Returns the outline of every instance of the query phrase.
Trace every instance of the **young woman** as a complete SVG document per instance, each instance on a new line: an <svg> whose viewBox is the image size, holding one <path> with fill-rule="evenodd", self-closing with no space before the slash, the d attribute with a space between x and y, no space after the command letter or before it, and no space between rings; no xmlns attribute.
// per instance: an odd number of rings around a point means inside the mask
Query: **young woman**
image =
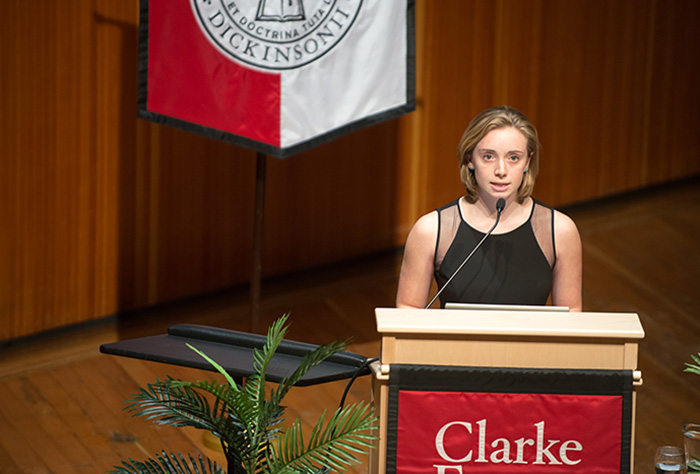
<svg viewBox="0 0 700 474"><path fill-rule="evenodd" d="M581 240L577 229L571 218L530 198L539 166L540 144L536 129L522 113L511 107L494 107L484 111L474 118L462 136L458 148L460 175L466 190L465 196L421 217L410 232L406 243L397 296L397 307L424 308L428 303L430 287L434 277L439 289L445 287L440 295L441 307L447 302L499 304L545 305L551 293L552 305L569 307L571 311L582 311L581 285L582 275ZM497 225L492 233L446 286L447 282L495 223L497 216L496 205L500 198L506 202Z"/></svg>

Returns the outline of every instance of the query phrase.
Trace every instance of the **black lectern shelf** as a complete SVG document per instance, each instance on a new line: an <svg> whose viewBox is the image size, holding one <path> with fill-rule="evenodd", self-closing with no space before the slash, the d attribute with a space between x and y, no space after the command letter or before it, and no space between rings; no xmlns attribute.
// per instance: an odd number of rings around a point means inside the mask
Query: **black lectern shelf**
<svg viewBox="0 0 700 474"><path fill-rule="evenodd" d="M266 342L266 336L206 326L182 324L169 327L167 334L134 339L100 345L100 352L107 354L134 358L211 371L217 370L194 351L187 347L186 343L192 345L217 362L233 377L244 378L254 374L253 357L254 348L261 349ZM296 386L308 386L370 374L366 357L350 352L344 351L329 358L308 372ZM319 346L295 341L283 340L268 367L266 380L277 383L294 372L303 356Z"/></svg>

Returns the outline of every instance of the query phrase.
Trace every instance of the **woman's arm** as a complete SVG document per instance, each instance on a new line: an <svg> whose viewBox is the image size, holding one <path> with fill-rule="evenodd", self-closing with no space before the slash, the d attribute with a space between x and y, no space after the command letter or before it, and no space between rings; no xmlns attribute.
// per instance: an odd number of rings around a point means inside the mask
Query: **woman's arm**
<svg viewBox="0 0 700 474"><path fill-rule="evenodd" d="M435 252L438 222L437 212L433 211L419 219L409 233L405 246L398 287L396 302L397 308L424 308L427 303L433 277Z"/></svg>
<svg viewBox="0 0 700 474"><path fill-rule="evenodd" d="M552 304L556 306L568 306L571 311L582 311L582 250L581 239L577 228L572 219L559 212L555 212L555 230L556 262L553 273Z"/></svg>

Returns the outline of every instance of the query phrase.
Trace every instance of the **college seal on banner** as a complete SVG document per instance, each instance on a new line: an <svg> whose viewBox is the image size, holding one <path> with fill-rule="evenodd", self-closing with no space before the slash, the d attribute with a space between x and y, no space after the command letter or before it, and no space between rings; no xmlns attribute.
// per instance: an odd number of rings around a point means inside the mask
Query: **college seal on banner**
<svg viewBox="0 0 700 474"><path fill-rule="evenodd" d="M280 70L297 68L320 58L340 42L352 27L362 5L362 0L238 0L234 1L218 0L190 0L200 26L213 44L236 61L265 70Z"/></svg>

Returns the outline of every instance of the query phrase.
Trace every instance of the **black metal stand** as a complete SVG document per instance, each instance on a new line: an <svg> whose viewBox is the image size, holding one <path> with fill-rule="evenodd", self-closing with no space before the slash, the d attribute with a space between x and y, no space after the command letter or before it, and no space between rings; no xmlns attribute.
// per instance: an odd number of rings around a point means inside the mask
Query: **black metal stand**
<svg viewBox="0 0 700 474"><path fill-rule="evenodd" d="M266 155L258 151L256 159L256 176L255 199L254 233L252 266L250 288L250 301L251 305L250 326L250 332L255 333L259 332L261 288L262 272L262 245L264 222L265 196L266 172Z"/></svg>
<svg viewBox="0 0 700 474"><path fill-rule="evenodd" d="M217 370L185 344L194 346L221 365L231 376L245 378L256 373L253 362L253 353L255 348L262 349L266 342L266 336L205 326L184 324L170 327L167 334L134 339L105 344L99 347L102 353L134 358L211 371ZM366 357L350 352L344 351L330 357L309 371L296 386L305 386L319 384L369 374ZM284 340L279 346L268 368L266 380L277 383L294 372L303 356L319 346L296 341Z"/></svg>

